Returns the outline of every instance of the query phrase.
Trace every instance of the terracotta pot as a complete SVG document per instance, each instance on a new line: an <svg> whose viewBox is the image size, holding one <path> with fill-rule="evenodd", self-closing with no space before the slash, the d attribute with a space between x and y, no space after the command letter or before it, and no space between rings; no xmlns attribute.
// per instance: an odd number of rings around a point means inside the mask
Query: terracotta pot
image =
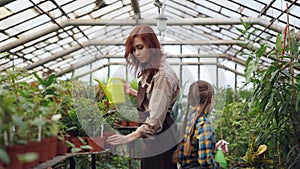
<svg viewBox="0 0 300 169"><path fill-rule="evenodd" d="M114 123L114 127L121 127L122 126L122 122L120 121Z"/></svg>
<svg viewBox="0 0 300 169"><path fill-rule="evenodd" d="M41 154L39 162L42 163L48 160L49 158L49 146L50 138L43 138L41 141Z"/></svg>
<svg viewBox="0 0 300 169"><path fill-rule="evenodd" d="M122 125L123 127L128 126L128 121L122 121L121 123L121 127Z"/></svg>
<svg viewBox="0 0 300 169"><path fill-rule="evenodd" d="M62 140L58 139L57 142L57 155L65 155L67 153L67 149L68 149L66 144L66 140Z"/></svg>
<svg viewBox="0 0 300 169"><path fill-rule="evenodd" d="M37 141L29 141L26 145L25 149L25 153L34 152L32 153L37 153L38 157L35 161L29 162L24 163L23 165L23 169L27 169L31 168L35 166L39 163L39 159L41 155L41 153L42 143Z"/></svg>
<svg viewBox="0 0 300 169"><path fill-rule="evenodd" d="M132 127L138 127L139 125L139 123L134 121L130 121L128 122L129 124L128 125Z"/></svg>
<svg viewBox="0 0 300 169"><path fill-rule="evenodd" d="M134 127L138 127L139 125L139 123L134 121L120 121L115 123L115 127L129 127L127 126Z"/></svg>
<svg viewBox="0 0 300 169"><path fill-rule="evenodd" d="M10 163L8 165L4 165L5 167L5 169L22 169L24 164L19 161L17 156L21 154L24 154L25 150L25 145L14 145L12 146L8 146L7 145L6 150L10 158Z"/></svg>
<svg viewBox="0 0 300 169"><path fill-rule="evenodd" d="M103 137L89 137L87 138L88 144L92 147L94 148L89 150L91 152L99 152L104 150L104 144L105 138Z"/></svg>
<svg viewBox="0 0 300 169"><path fill-rule="evenodd" d="M57 136L52 136L48 138L50 139L49 143L49 150L48 148L49 154L48 159L51 159L56 156L57 152Z"/></svg>

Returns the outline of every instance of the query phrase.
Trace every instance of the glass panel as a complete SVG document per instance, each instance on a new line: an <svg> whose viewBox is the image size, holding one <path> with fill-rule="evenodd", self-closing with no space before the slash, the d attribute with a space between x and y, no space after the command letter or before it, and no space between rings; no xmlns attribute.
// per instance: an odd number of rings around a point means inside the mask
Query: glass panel
<svg viewBox="0 0 300 169"><path fill-rule="evenodd" d="M94 19L95 18L102 16L111 12L112 11L118 9L116 8L120 8L124 6L123 5L120 1L118 2L113 4L102 8L96 11L91 13L91 15Z"/></svg>
<svg viewBox="0 0 300 169"><path fill-rule="evenodd" d="M4 29L3 30L7 29L7 28L12 26L17 25L21 22L25 21L32 18L38 14L35 13L37 12L32 9L29 9L25 11L12 16L6 19L0 21L0 29Z"/></svg>
<svg viewBox="0 0 300 169"><path fill-rule="evenodd" d="M227 0L223 1L222 2L220 5L228 8L234 11L238 12L238 10L240 7L240 6Z"/></svg>
<svg viewBox="0 0 300 169"><path fill-rule="evenodd" d="M246 16L251 17L258 17L259 13L256 12L252 10L245 8L240 12Z"/></svg>
<svg viewBox="0 0 300 169"><path fill-rule="evenodd" d="M224 8L222 8L220 12L225 16L233 18L239 18L242 16L240 14Z"/></svg>
<svg viewBox="0 0 300 169"><path fill-rule="evenodd" d="M253 0L249 1L251 0L232 0L247 7L251 9L254 9L260 11L263 9L264 5Z"/></svg>
<svg viewBox="0 0 300 169"><path fill-rule="evenodd" d="M215 11L220 11L221 7L219 5L215 5L215 4L208 2L210 1L204 0L195 0L195 2L203 6L204 6L209 9Z"/></svg>
<svg viewBox="0 0 300 169"><path fill-rule="evenodd" d="M73 0L53 0L60 6L62 6L72 1L75 1Z"/></svg>
<svg viewBox="0 0 300 169"><path fill-rule="evenodd" d="M0 19L1 19L8 16L12 14L12 12L5 7L0 7Z"/></svg>
<svg viewBox="0 0 300 169"><path fill-rule="evenodd" d="M7 8L14 13L15 13L22 10L30 7L34 5L33 4L27 0L17 0L15 1L14 1L6 5Z"/></svg>
<svg viewBox="0 0 300 169"><path fill-rule="evenodd" d="M58 7L54 6L56 5L54 4L50 1L47 1L39 5L38 6L44 11L49 11Z"/></svg>
<svg viewBox="0 0 300 169"><path fill-rule="evenodd" d="M79 9L81 7L89 4L93 2L93 0L75 0L77 1L72 1L72 3L70 3L64 6L62 6L62 9L66 12L64 13L68 13L74 11L75 9Z"/></svg>
<svg viewBox="0 0 300 169"><path fill-rule="evenodd" d="M264 4L270 4L272 0L256 0Z"/></svg>
<svg viewBox="0 0 300 169"><path fill-rule="evenodd" d="M224 17L224 16L216 12L214 12L211 10L204 8L200 6L197 6L197 11L199 11L201 13L210 17Z"/></svg>
<svg viewBox="0 0 300 169"><path fill-rule="evenodd" d="M298 18L299 20L300 7L299 6L295 6L295 4L291 9L290 7L289 13L293 14L299 17Z"/></svg>
<svg viewBox="0 0 300 169"><path fill-rule="evenodd" d="M190 9L183 5L182 5L171 1L167 3L168 7L167 5L166 10L170 10L175 13L179 15L179 16L186 17L196 16L198 13L197 11L193 10Z"/></svg>
<svg viewBox="0 0 300 169"><path fill-rule="evenodd" d="M0 33L0 42L3 40L8 38L8 36L2 33Z"/></svg>
<svg viewBox="0 0 300 169"><path fill-rule="evenodd" d="M95 6L95 4L91 4L82 8L77 9L79 10L74 11L74 15L77 16L85 15L86 14L90 12L92 8L93 9Z"/></svg>
<svg viewBox="0 0 300 169"><path fill-rule="evenodd" d="M38 26L46 22L50 21L50 18L44 15L40 16L36 18L30 20L26 22L21 24L14 27L14 30L19 30L16 32L14 33L20 32L27 31L25 30L30 30L30 29ZM10 33L9 30L8 33ZM11 34L13 34L12 31Z"/></svg>
<svg viewBox="0 0 300 169"><path fill-rule="evenodd" d="M269 8L271 9L267 10L266 14L268 14L269 15L274 17L272 18L277 18L281 13L282 12L273 8Z"/></svg>
<svg viewBox="0 0 300 169"><path fill-rule="evenodd" d="M128 11L132 10L131 6L126 6L121 8L120 8L116 10L110 12L102 17L104 19L109 19L113 18L115 19L128 18L128 14L127 16ZM119 18L116 18L117 17Z"/></svg>

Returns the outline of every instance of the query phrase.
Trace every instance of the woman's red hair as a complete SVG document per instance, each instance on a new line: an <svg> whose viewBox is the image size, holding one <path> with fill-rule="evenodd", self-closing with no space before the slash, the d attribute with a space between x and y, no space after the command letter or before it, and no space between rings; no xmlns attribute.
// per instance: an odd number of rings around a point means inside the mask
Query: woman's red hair
<svg viewBox="0 0 300 169"><path fill-rule="evenodd" d="M159 42L155 33L151 27L147 25L137 25L131 32L128 37L125 44L125 53L124 57L126 58L126 62L128 63L131 68L135 69L135 73L136 75L139 69L139 68L143 70L145 65L141 65L140 63L134 55L133 52L133 41L135 37L140 37L150 50L150 56L151 56L147 66L146 69L151 68L158 69L160 64L160 61L162 56L161 47Z"/></svg>

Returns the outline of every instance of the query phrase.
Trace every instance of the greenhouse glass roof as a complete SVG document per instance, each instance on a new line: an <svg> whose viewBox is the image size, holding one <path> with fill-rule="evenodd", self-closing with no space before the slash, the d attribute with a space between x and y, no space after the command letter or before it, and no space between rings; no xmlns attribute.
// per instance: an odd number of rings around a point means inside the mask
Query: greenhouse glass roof
<svg viewBox="0 0 300 169"><path fill-rule="evenodd" d="M138 24L149 24L154 28L161 41L164 50L173 65L182 66L187 65L194 66L205 65L214 68L229 72L237 77L242 75L247 58L239 54L243 49L247 48L245 44L257 45L256 40L261 39L260 43L264 42L274 46L276 42L276 36L283 31L287 23L298 32L300 27L300 3L296 0L181 0L170 0L74 0L0 0L0 50L2 54L0 60L0 67L1 71L22 67L30 71L35 71L44 76L54 73L60 76L70 77L74 70L78 71L77 76L82 77L88 74L95 73L105 69L109 69L109 65L125 65L123 57L124 51L124 42L132 28ZM250 23L254 36L250 40L246 40L238 29L242 29L241 20ZM167 18L167 26L165 31L159 32L156 26L156 18L163 13ZM269 65L273 58L263 57L260 62L261 65ZM79 70L87 66L89 71L83 72Z"/></svg>

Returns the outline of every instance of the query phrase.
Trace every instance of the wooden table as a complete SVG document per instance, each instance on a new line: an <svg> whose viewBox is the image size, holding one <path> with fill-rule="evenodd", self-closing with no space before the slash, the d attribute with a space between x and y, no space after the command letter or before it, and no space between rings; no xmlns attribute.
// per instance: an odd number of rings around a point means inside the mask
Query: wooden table
<svg viewBox="0 0 300 169"><path fill-rule="evenodd" d="M34 167L33 169L48 169L48 168L53 166L60 162L65 160L69 160L70 165L70 169L75 169L75 162L73 157L77 155L91 155L92 160L91 163L92 169L96 169L96 155L99 154L107 153L107 151L103 151L99 152L86 152L72 153L68 153L64 155L60 155L53 158L43 163L41 163ZM119 126L114 129L116 129L120 131L126 131L126 130L130 133L136 130L138 126ZM129 144L129 156L132 157L134 156L134 144L130 143ZM129 169L133 168L132 167L132 162L133 161L129 160Z"/></svg>
<svg viewBox="0 0 300 169"><path fill-rule="evenodd" d="M75 162L73 157L77 155L91 155L92 159L91 165L92 167L92 169L96 169L96 155L99 154L107 153L107 151L102 151L100 152L86 152L72 153L68 153L64 155L60 155L53 158L43 163L41 163L33 168L34 169L48 169L48 168L53 166L60 162L65 160L69 160L70 164L70 169L75 169Z"/></svg>

